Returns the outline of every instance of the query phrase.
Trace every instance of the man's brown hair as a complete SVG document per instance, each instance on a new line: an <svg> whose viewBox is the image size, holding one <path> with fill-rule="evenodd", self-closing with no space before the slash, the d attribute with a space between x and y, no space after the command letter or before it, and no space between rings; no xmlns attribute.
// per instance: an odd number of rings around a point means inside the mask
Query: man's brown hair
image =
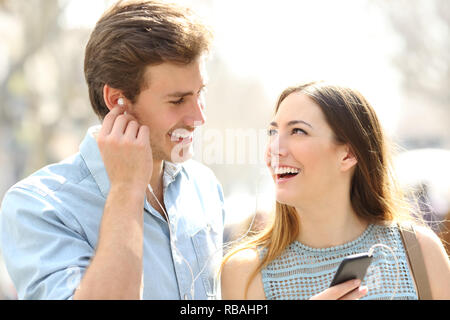
<svg viewBox="0 0 450 320"><path fill-rule="evenodd" d="M209 49L211 33L207 27L198 20L189 9L159 1L120 1L106 11L97 23L86 46L84 66L85 77L87 82L91 104L96 114L102 120L109 111L104 101L103 88L106 83L111 87L123 91L124 96L133 103L141 91L150 84L144 82L145 68L150 65L155 65L165 62L188 64L198 58Z"/></svg>

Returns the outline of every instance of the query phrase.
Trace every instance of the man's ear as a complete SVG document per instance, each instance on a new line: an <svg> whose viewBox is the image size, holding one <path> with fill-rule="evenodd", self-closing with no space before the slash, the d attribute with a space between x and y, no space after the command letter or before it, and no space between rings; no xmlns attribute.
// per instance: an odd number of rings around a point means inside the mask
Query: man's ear
<svg viewBox="0 0 450 320"><path fill-rule="evenodd" d="M106 84L105 84L103 88L103 95L104 101L108 109L111 110L115 107L119 105L119 98L126 100L124 97L123 93L121 90L113 88Z"/></svg>
<svg viewBox="0 0 450 320"><path fill-rule="evenodd" d="M358 161L351 147L345 144L340 161L340 166L342 171L346 171L349 170L355 166L358 162Z"/></svg>

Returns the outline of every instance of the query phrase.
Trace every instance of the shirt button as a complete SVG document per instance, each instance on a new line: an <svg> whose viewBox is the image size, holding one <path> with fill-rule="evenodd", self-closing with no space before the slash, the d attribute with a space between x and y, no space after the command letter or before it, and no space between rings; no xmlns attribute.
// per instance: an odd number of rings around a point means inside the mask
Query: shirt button
<svg viewBox="0 0 450 320"><path fill-rule="evenodd" d="M211 230L211 225L209 224L207 224L206 228L209 233Z"/></svg>

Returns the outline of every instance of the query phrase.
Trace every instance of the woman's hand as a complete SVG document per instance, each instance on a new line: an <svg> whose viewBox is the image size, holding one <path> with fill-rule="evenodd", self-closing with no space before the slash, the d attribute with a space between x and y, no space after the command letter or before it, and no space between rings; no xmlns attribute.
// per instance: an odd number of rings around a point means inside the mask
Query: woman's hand
<svg viewBox="0 0 450 320"><path fill-rule="evenodd" d="M316 295L310 298L310 300L357 300L366 295L369 289L365 286L360 287L361 281L359 280L350 280L335 286L331 287Z"/></svg>

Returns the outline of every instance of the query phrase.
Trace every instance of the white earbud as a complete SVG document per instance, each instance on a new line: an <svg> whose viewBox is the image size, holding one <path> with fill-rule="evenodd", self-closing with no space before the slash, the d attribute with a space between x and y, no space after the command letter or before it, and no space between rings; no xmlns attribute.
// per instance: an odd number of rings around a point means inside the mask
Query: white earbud
<svg viewBox="0 0 450 320"><path fill-rule="evenodd" d="M124 99L123 98L119 98L117 101L118 105L122 107L125 105ZM125 110L124 114L126 115L127 113Z"/></svg>

